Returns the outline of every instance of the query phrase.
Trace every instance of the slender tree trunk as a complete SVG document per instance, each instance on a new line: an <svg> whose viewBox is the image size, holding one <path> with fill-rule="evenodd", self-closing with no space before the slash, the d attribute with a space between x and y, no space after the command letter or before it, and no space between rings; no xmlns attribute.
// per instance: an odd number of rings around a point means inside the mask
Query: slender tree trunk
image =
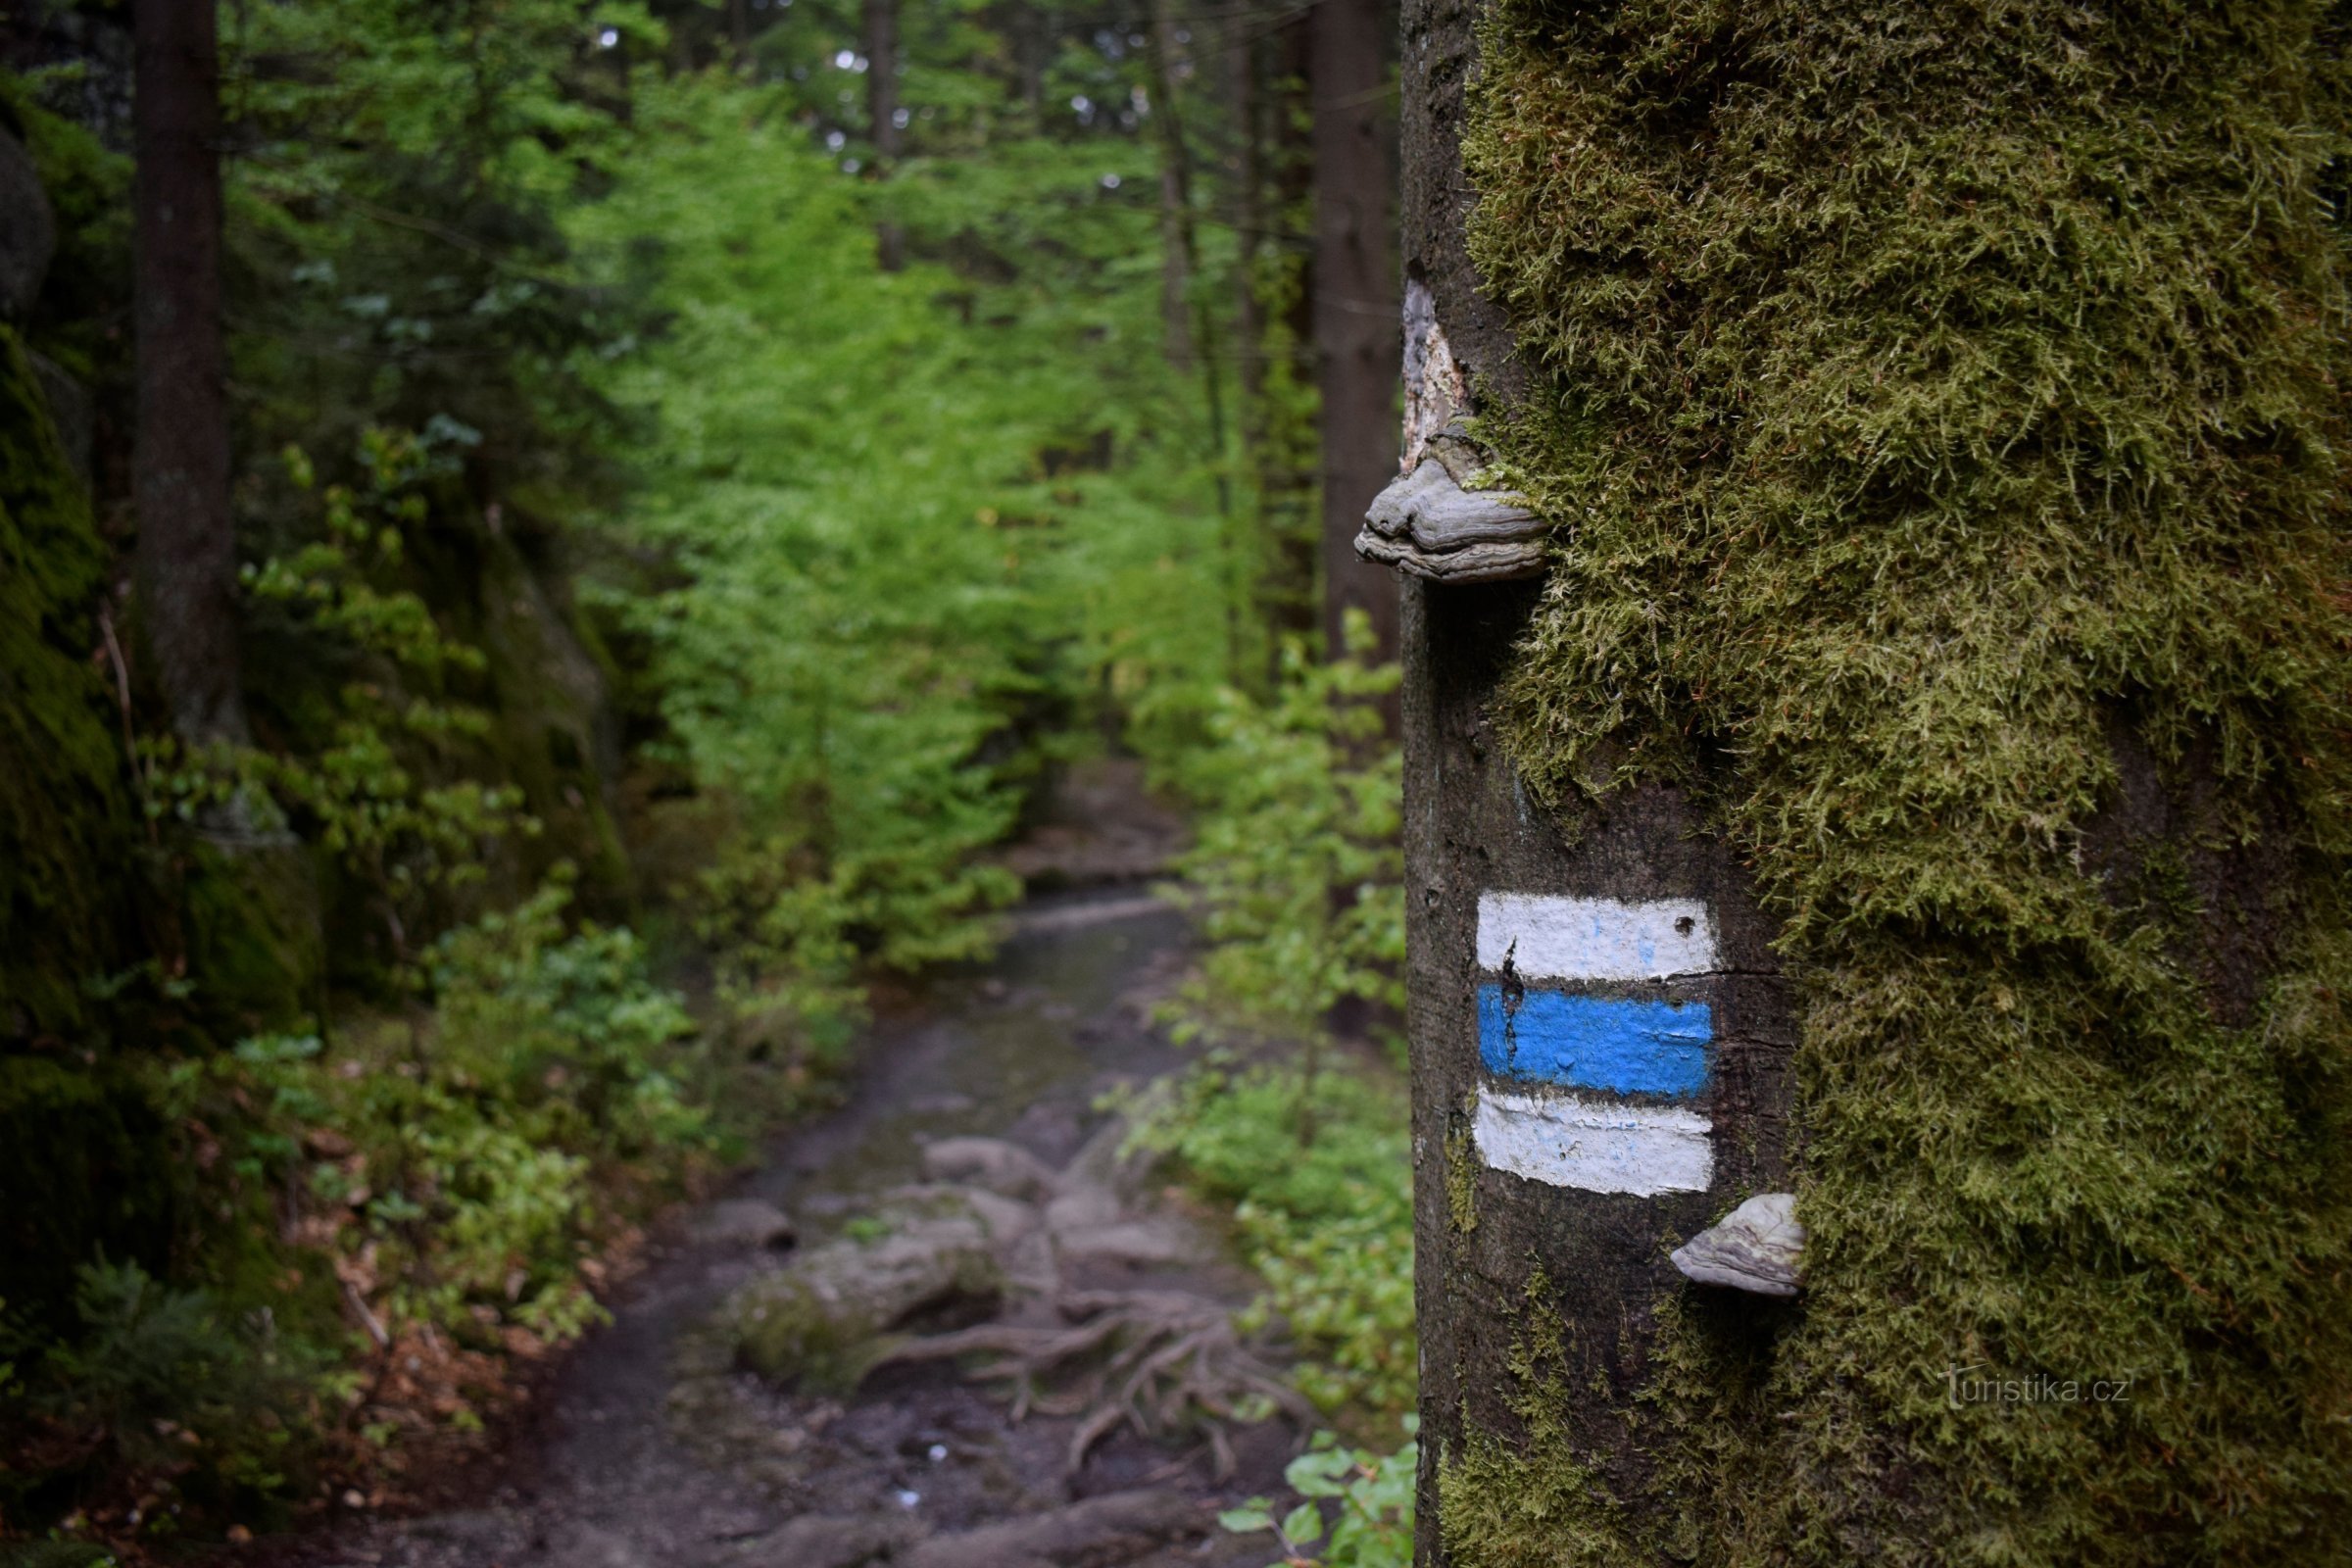
<svg viewBox="0 0 2352 1568"><path fill-rule="evenodd" d="M867 60L867 110L875 159L874 179L886 179L896 165L902 144L897 82L899 0L863 0L862 17L863 50ZM886 220L877 226L877 255L883 271L896 271L905 268L905 234L902 226Z"/></svg>
<svg viewBox="0 0 2352 1568"><path fill-rule="evenodd" d="M750 0L728 0L727 10L729 32L738 70L748 68L752 35L751 28Z"/></svg>
<svg viewBox="0 0 2352 1568"><path fill-rule="evenodd" d="M1045 119L1044 84L1053 50L1055 34L1054 14L1050 9L1022 3L1018 8L1016 30L1017 66L1020 95L1032 129L1042 131Z"/></svg>
<svg viewBox="0 0 2352 1568"><path fill-rule="evenodd" d="M137 575L147 641L176 732L188 742L244 741L249 734L241 697L234 539L230 510L230 436L221 315L221 201L216 16L212 0L139 0L135 16L134 190L137 383L135 497L139 529Z"/></svg>
<svg viewBox="0 0 2352 1568"><path fill-rule="evenodd" d="M1177 97L1175 63L1177 45L1166 0L1150 0L1149 45L1152 82L1152 116L1161 146L1160 195L1162 258L1161 307L1165 357L1182 372L1192 372L1200 345L1196 342L1190 308L1190 279L1197 267L1197 240L1193 224L1191 160Z"/></svg>
<svg viewBox="0 0 2352 1568"><path fill-rule="evenodd" d="M1392 576L1357 560L1352 545L1368 504L1394 475L1397 453L1396 376L1399 354L1390 195L1393 177L1385 96L1384 48L1395 14L1383 0L1315 0L1310 19L1315 207L1313 321L1321 392L1323 619L1327 650L1339 656L1345 612L1358 608L1369 613L1379 659L1394 657L1397 644L1398 587Z"/></svg>
<svg viewBox="0 0 2352 1568"><path fill-rule="evenodd" d="M1237 425L1245 463L1253 461L1261 444L1265 323L1257 271L1263 237L1264 135L1258 80L1259 45L1252 19L1245 17L1234 23L1227 48L1232 121L1238 131L1234 163L1232 208L1237 246L1235 276L1235 331L1239 391Z"/></svg>
<svg viewBox="0 0 2352 1568"><path fill-rule="evenodd" d="M1315 507L1321 439L1298 390L1315 382L1315 279L1307 237L1315 195L1315 155L1306 80L1310 42L1305 12L1271 12L1256 119L1248 155L1258 168L1255 228L1264 234L1257 281L1269 288L1264 297L1251 290L1254 326L1242 361L1261 388L1251 439L1256 446L1256 518L1265 537L1258 579L1258 620L1276 635L1314 635L1322 621L1322 520Z"/></svg>

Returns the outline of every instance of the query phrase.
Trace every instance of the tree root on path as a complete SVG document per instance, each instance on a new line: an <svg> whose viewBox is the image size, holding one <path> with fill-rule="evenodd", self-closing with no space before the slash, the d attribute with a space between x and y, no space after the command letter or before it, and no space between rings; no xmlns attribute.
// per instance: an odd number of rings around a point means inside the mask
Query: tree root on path
<svg viewBox="0 0 2352 1568"><path fill-rule="evenodd" d="M1249 1424L1279 1409L1303 1430L1315 1423L1306 1401L1240 1340L1226 1305L1199 1296L1173 1291L1065 1293L1054 1302L1060 1324L991 1323L903 1342L881 1354L879 1363L928 1361L985 1354L995 1357L968 1369L968 1379L1010 1384L1014 1422L1030 1413L1084 1417L1071 1439L1065 1464L1074 1473L1097 1444L1123 1424L1151 1438L1198 1425L1209 1444L1219 1481L1231 1475L1236 1464L1226 1423Z"/></svg>

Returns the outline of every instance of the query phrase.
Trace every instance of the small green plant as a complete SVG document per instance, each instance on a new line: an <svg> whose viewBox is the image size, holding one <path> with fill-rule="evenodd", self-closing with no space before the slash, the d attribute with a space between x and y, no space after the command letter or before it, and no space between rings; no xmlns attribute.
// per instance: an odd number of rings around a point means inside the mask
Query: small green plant
<svg viewBox="0 0 2352 1568"><path fill-rule="evenodd" d="M1347 658L1320 664L1297 639L1282 649L1282 678L1270 704L1223 687L1206 702L1204 744L1179 754L1168 769L1180 791L1199 804L1198 842L1181 863L1210 950L1171 1009L1179 1039L1222 1040L1241 1035L1315 1044L1322 1039L1334 1008L1350 998L1393 1012L1402 1007L1401 761L1396 743L1383 734L1378 700L1396 686L1397 668L1364 663L1371 642L1370 622L1357 611L1347 621Z"/></svg>
<svg viewBox="0 0 2352 1568"><path fill-rule="evenodd" d="M1273 1531L1283 1557L1269 1568L1292 1568L1318 1562L1329 1568L1405 1568L1412 1562L1418 1448L1414 1436L1418 1418L1407 1416L1404 1423L1407 1440L1393 1452L1383 1453L1343 1446L1332 1433L1318 1434L1308 1448L1286 1468L1285 1480L1304 1500L1277 1519L1268 1500L1259 1496L1219 1515L1220 1526L1235 1534ZM1323 1503L1336 1498L1337 1508L1327 1516Z"/></svg>
<svg viewBox="0 0 2352 1568"><path fill-rule="evenodd" d="M1139 1144L1174 1154L1193 1184L1211 1200L1231 1204L1245 1256L1267 1282L1265 1295L1244 1311L1244 1328L1262 1327L1279 1314L1304 1354L1293 1377L1317 1407L1350 1422L1401 1412L1413 1402L1417 1377L1412 1290L1412 1221L1405 1096L1399 1083L1368 1063L1362 1072L1326 1071L1316 1092L1320 1128L1311 1146L1298 1148L1294 1125L1304 1074L1294 1066L1200 1067L1149 1111L1136 1134Z"/></svg>
<svg viewBox="0 0 2352 1568"><path fill-rule="evenodd" d="M421 1324L474 1339L502 1322L560 1341L601 1316L582 1268L604 1224L595 1208L599 1186L660 1179L713 1143L710 1115L680 1087L692 1062L694 1027L679 996L651 984L634 936L590 925L565 933L568 881L560 876L523 906L443 936L423 964L435 1007L341 1033L331 1054L317 1036L252 1038L222 1058L177 1064L167 1077L166 1099L176 1112L236 1130L230 1179L267 1190L291 1185L302 1195L302 1232L330 1253L335 1275L382 1341Z"/></svg>
<svg viewBox="0 0 2352 1568"><path fill-rule="evenodd" d="M446 636L418 594L380 586L403 561L405 531L423 525L427 510L422 486L453 471L456 450L479 440L473 432L444 420L422 435L370 428L360 443L362 485L318 487L312 459L299 448L287 448L282 461L295 491L319 496L321 536L245 570L249 600L293 616L347 677L302 727L325 738L312 750L224 744L192 749L168 734L142 738L140 762L150 813L268 835L292 830L326 850L370 892L397 964L415 956L432 894L480 879L485 840L537 830L516 789L459 776L454 750L487 732L488 714L443 695L452 677L482 672L481 652Z"/></svg>
<svg viewBox="0 0 2352 1568"><path fill-rule="evenodd" d="M279 1335L268 1312L234 1313L207 1291L169 1288L132 1261L83 1265L74 1299L78 1331L59 1340L38 1340L11 1331L7 1348L24 1374L14 1388L0 1391L21 1415L41 1424L59 1444L89 1453L104 1453L141 1473L165 1495L182 1491L266 1496L280 1490L311 1396L314 1358L305 1346Z"/></svg>

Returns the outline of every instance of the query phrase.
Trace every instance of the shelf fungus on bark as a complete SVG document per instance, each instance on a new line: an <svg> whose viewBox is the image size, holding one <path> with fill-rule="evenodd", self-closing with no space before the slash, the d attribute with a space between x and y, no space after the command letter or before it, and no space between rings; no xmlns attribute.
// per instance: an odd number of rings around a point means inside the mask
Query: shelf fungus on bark
<svg viewBox="0 0 2352 1568"><path fill-rule="evenodd" d="M1400 475L1373 501L1354 545L1360 558L1437 582L1481 582L1536 575L1543 570L1542 541L1548 528L1517 495L1481 484L1485 456L1466 432L1468 394L1425 286L1408 282L1405 303L1405 381L1404 447Z"/></svg>
<svg viewBox="0 0 2352 1568"><path fill-rule="evenodd" d="M1779 1192L1750 1198L1716 1225L1700 1233L1670 1255L1675 1266L1691 1281L1779 1298L1795 1297L1800 1286L1805 1228L1794 1218L1795 1196Z"/></svg>

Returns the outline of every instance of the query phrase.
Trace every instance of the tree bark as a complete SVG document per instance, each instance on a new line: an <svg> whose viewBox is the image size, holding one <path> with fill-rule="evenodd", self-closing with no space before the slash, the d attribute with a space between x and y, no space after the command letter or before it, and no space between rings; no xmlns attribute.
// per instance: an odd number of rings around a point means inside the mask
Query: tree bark
<svg viewBox="0 0 2352 1568"><path fill-rule="evenodd" d="M1264 134L1257 78L1258 43L1253 23L1246 17L1234 23L1227 48L1232 121L1238 131L1233 170L1232 209L1237 248L1235 274L1235 329L1239 391L1238 431L1245 463L1253 460L1263 436L1260 402L1264 385L1264 317L1257 274L1263 237Z"/></svg>
<svg viewBox="0 0 2352 1568"><path fill-rule="evenodd" d="M243 742L249 733L241 696L234 538L230 509L230 435L221 314L221 198L216 16L212 0L140 0L135 15L134 191L137 384L135 499L139 528L137 571L146 638L176 732L189 743Z"/></svg>
<svg viewBox="0 0 2352 1568"><path fill-rule="evenodd" d="M862 0L862 44L867 63L866 90L870 136L875 156L874 179L886 179L897 162L902 145L897 83L899 0ZM903 227L886 220L877 225L877 259L883 271L896 271L904 269L906 246Z"/></svg>
<svg viewBox="0 0 2352 1568"><path fill-rule="evenodd" d="M1032 130L1042 132L1045 122L1044 84L1046 73L1050 65L1056 34L1054 16L1050 9L1022 2L1016 6L1015 40L1019 93Z"/></svg>
<svg viewBox="0 0 2352 1568"><path fill-rule="evenodd" d="M1309 74L1314 172L1313 322L1321 399L1323 625L1327 649L1335 659L1343 651L1343 620L1348 609L1362 609L1371 618L1377 659L1394 658L1397 645L1397 585L1388 572L1357 560L1352 545L1367 505L1394 475L1397 453L1396 376L1399 354L1390 195L1393 176L1385 102L1385 47L1395 13L1381 0L1317 0L1311 10Z"/></svg>
<svg viewBox="0 0 2352 1568"><path fill-rule="evenodd" d="M1407 580L1402 609L1404 831L1422 1461L1416 1560L1427 1568L1551 1562L1678 1563L2307 1562L2352 1511L2342 1430L2319 1428L2347 1361L2342 1280L2345 1089L2305 1065L2345 1037L2342 920L2342 800L2310 787L2340 763L2342 450L2215 443L2246 386L2215 368L2291 364L2261 404L2276 428L2340 428L2342 251L2322 152L2281 129L2341 121L2344 101L2269 69L2288 57L2336 81L2345 41L2301 12L2262 35L2200 14L2102 36L2075 96L1999 97L2072 39L2055 16L1939 35L1935 76L1901 44L1949 8L1741 14L1654 73L1652 14L1514 0L1405 0L1400 191L1408 407L1423 433L1479 413L1558 528L1517 581ZM2122 127L2172 162L2144 189L2050 217L2042 166L1985 178L1944 211L1952 231L2024 234L1998 276L1919 223L1905 191L1994 169L2007 138L2065 148L2076 124ZM2149 385L2133 473L2196 472L2198 496L2082 489L2041 512L2010 499L2087 467L2119 387ZM2112 340L2162 345L2079 386L2011 392L2038 433L1974 454L1957 416L2022 384L2005 353L2022 340L2054 363L2092 365ZM2256 254L2279 292L2180 330L2170 279L2219 270ZM2260 628L2107 658L2070 607L2211 629ZM2324 710L2231 672L2254 639L2300 650ZM1430 485L1483 483L1475 432L1407 458ZM2221 1160L2207 1139L2236 1103L2264 1133L2260 1156ZM1544 438L1495 415L1574 405L1579 426ZM1677 269L1707 244L1734 261L1703 286ZM2072 552L2063 581L2009 564L2042 548ZM1961 719L1921 691L1998 689ZM2162 1243L2118 1243L2170 1192ZM2222 731L2281 762L2221 764ZM1811 437L1845 416L1873 434L1847 448ZM1919 476L1875 486L1891 450Z"/></svg>
<svg viewBox="0 0 2352 1568"><path fill-rule="evenodd" d="M1190 301L1191 278L1198 266L1197 241L1192 213L1191 160L1176 90L1174 26L1165 0L1150 0L1149 45L1152 83L1152 117L1161 146L1160 205L1162 253L1161 312L1166 359L1182 373L1192 373L1201 345L1196 342Z"/></svg>

